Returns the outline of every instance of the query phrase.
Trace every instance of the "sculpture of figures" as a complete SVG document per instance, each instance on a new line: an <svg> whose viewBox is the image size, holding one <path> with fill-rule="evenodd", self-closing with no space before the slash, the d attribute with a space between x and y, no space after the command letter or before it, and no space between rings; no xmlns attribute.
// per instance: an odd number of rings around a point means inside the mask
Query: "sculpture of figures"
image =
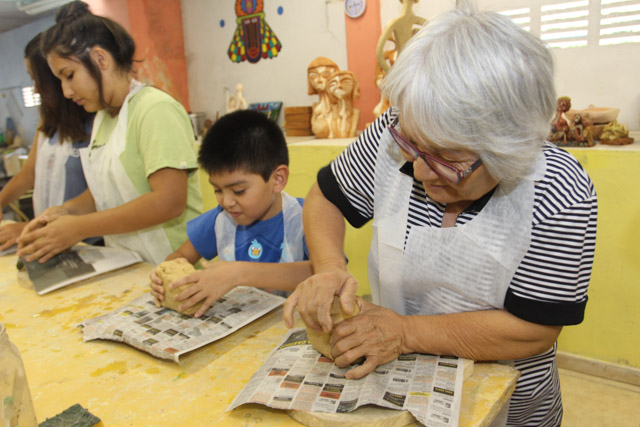
<svg viewBox="0 0 640 427"><path fill-rule="evenodd" d="M565 146L570 136L570 121L566 115L566 113L571 107L571 99L565 96L558 98L556 112L551 122L551 134L548 139L553 142L562 142Z"/></svg>
<svg viewBox="0 0 640 427"><path fill-rule="evenodd" d="M576 141L576 145L587 146L592 146L594 145L592 133L590 128L591 124L587 119L580 114L577 114L573 116L571 127L571 140Z"/></svg>
<svg viewBox="0 0 640 427"><path fill-rule="evenodd" d="M373 112L374 118L376 118L390 107L389 102L381 93L380 102L374 107ZM378 63L376 65L375 82L376 86L380 91L382 81L386 75L386 73ZM391 67L395 61L395 53L391 51L388 51L384 53L386 60Z"/></svg>
<svg viewBox="0 0 640 427"><path fill-rule="evenodd" d="M345 70L343 71L337 71L331 75L327 85L327 91L332 105L331 122L331 130L329 138L354 138L359 118L359 109L354 108L353 101L359 98L360 94L359 84L354 73L350 71Z"/></svg>
<svg viewBox="0 0 640 427"><path fill-rule="evenodd" d="M247 109L247 103L243 96L243 86L240 82L236 86L236 94L230 96L228 89L225 88L226 98L226 112L228 113L239 110Z"/></svg>
<svg viewBox="0 0 640 427"><path fill-rule="evenodd" d="M621 145L630 144L634 142L634 138L630 138L627 126L624 124L618 124L617 120L614 120L605 126L600 137L600 143L607 145Z"/></svg>
<svg viewBox="0 0 640 427"><path fill-rule="evenodd" d="M401 15L397 18L391 21L385 28L378 41L376 52L377 61L383 71L387 72L391 65L386 60L388 56L387 52L393 53L394 60L409 40L426 21L424 18L414 15L412 10L413 4L420 0L399 0L403 4ZM383 51L387 41L394 43L394 49L389 51Z"/></svg>
<svg viewBox="0 0 640 427"><path fill-rule="evenodd" d="M307 70L308 82L308 95L318 94L319 98L318 102L312 105L313 110L311 119L312 131L315 136L319 138L328 138L331 133L331 124L330 120L331 110L331 106L327 92L327 82L330 76L339 69L336 63L330 59L323 57L316 57L309 65Z"/></svg>
<svg viewBox="0 0 640 427"><path fill-rule="evenodd" d="M571 99L568 97L560 97L557 101L557 105L556 112L551 122L551 132L549 140L560 146L585 146L589 147L594 145L592 126L591 121L585 116L581 114L577 114L573 115L572 119L569 119L566 113L571 109Z"/></svg>

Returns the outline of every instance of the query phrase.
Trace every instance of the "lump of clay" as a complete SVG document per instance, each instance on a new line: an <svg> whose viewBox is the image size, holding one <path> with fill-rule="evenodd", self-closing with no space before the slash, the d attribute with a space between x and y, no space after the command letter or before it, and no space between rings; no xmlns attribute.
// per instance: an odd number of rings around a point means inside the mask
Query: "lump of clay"
<svg viewBox="0 0 640 427"><path fill-rule="evenodd" d="M305 325L309 341L313 348L328 358L333 360L331 353L330 338L331 332L317 332ZM356 316L360 310L357 301L354 306L354 310L351 315L347 315L342 309L338 295L334 297L331 309L331 315L334 325L334 326L347 319Z"/></svg>
<svg viewBox="0 0 640 427"><path fill-rule="evenodd" d="M196 271L194 267L190 263L180 259L175 259L163 262L156 267L156 273L162 281L165 292L165 300L160 304L164 307L177 311L181 302L176 302L174 297L193 284L187 284L174 289L169 289L169 284ZM201 305L202 301L180 313L190 316L193 316Z"/></svg>

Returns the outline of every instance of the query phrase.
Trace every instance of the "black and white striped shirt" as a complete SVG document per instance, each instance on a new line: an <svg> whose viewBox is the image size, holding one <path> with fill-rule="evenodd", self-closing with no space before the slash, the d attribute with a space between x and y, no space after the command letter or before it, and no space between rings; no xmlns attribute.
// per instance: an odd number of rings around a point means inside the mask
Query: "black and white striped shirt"
<svg viewBox="0 0 640 427"><path fill-rule="evenodd" d="M597 208L597 200L593 184L577 160L567 152L548 143L544 149L546 169L543 179L535 182L535 194L531 242L510 283L504 302L505 309L514 315L527 321L547 325L578 325L583 319L595 247ZM328 166L319 171L318 183L324 195L338 207L350 224L358 228L373 218L374 208L374 178L379 138L388 125L394 113L386 111L365 132ZM560 425L562 410L554 347L549 352L513 362L522 373L510 403L509 425ZM407 231L412 227L440 227L446 206L429 198L420 182L414 179L409 205ZM473 204L457 217L456 227L473 220L491 196L491 192ZM412 164L408 163L400 170L412 176Z"/></svg>

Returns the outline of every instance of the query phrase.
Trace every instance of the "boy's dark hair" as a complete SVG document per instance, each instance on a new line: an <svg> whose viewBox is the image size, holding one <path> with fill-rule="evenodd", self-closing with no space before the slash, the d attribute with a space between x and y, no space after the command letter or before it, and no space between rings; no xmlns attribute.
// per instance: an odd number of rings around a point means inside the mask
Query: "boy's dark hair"
<svg viewBox="0 0 640 427"><path fill-rule="evenodd" d="M231 172L238 170L261 175L266 182L278 165L288 165L289 161L286 141L282 131L275 121L270 119L263 113L251 110L240 110L225 115L215 122L205 135L199 152L198 161L201 167L209 173Z"/></svg>
<svg viewBox="0 0 640 427"><path fill-rule="evenodd" d="M93 119L93 114L89 113L80 106L64 97L60 82L52 73L40 48L42 33L38 33L25 47L24 55L29 64L36 91L41 95L41 105L39 106L40 122L39 130L48 137L52 137L58 130L60 144L69 139L71 142L88 140L90 136L86 125Z"/></svg>

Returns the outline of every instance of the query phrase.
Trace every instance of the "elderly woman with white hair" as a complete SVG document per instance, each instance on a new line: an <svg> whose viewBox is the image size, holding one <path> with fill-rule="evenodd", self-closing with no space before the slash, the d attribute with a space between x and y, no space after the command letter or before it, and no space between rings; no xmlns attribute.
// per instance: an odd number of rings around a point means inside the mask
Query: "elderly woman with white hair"
<svg viewBox="0 0 640 427"><path fill-rule="evenodd" d="M406 46L383 83L383 92L393 107L377 119L368 129L328 166L322 169L304 204L304 226L315 275L300 284L285 305L285 322L291 327L295 307L308 327L331 332L331 350L337 366L347 366L364 356L365 362L350 369L346 377L360 378L402 354L418 352L462 357L480 361L491 360L513 365L522 373L501 424L548 426L561 425L562 407L556 361L556 340L564 325L579 324L583 319L595 245L597 201L593 183L575 158L545 140L555 105L552 55L542 42L497 13L478 11L464 1L457 8L430 21ZM358 282L348 273L343 250L345 219L358 228L373 219L373 238L369 258L369 276L373 305L355 297ZM329 308L335 294L348 314L359 303L362 313L333 327Z"/></svg>

